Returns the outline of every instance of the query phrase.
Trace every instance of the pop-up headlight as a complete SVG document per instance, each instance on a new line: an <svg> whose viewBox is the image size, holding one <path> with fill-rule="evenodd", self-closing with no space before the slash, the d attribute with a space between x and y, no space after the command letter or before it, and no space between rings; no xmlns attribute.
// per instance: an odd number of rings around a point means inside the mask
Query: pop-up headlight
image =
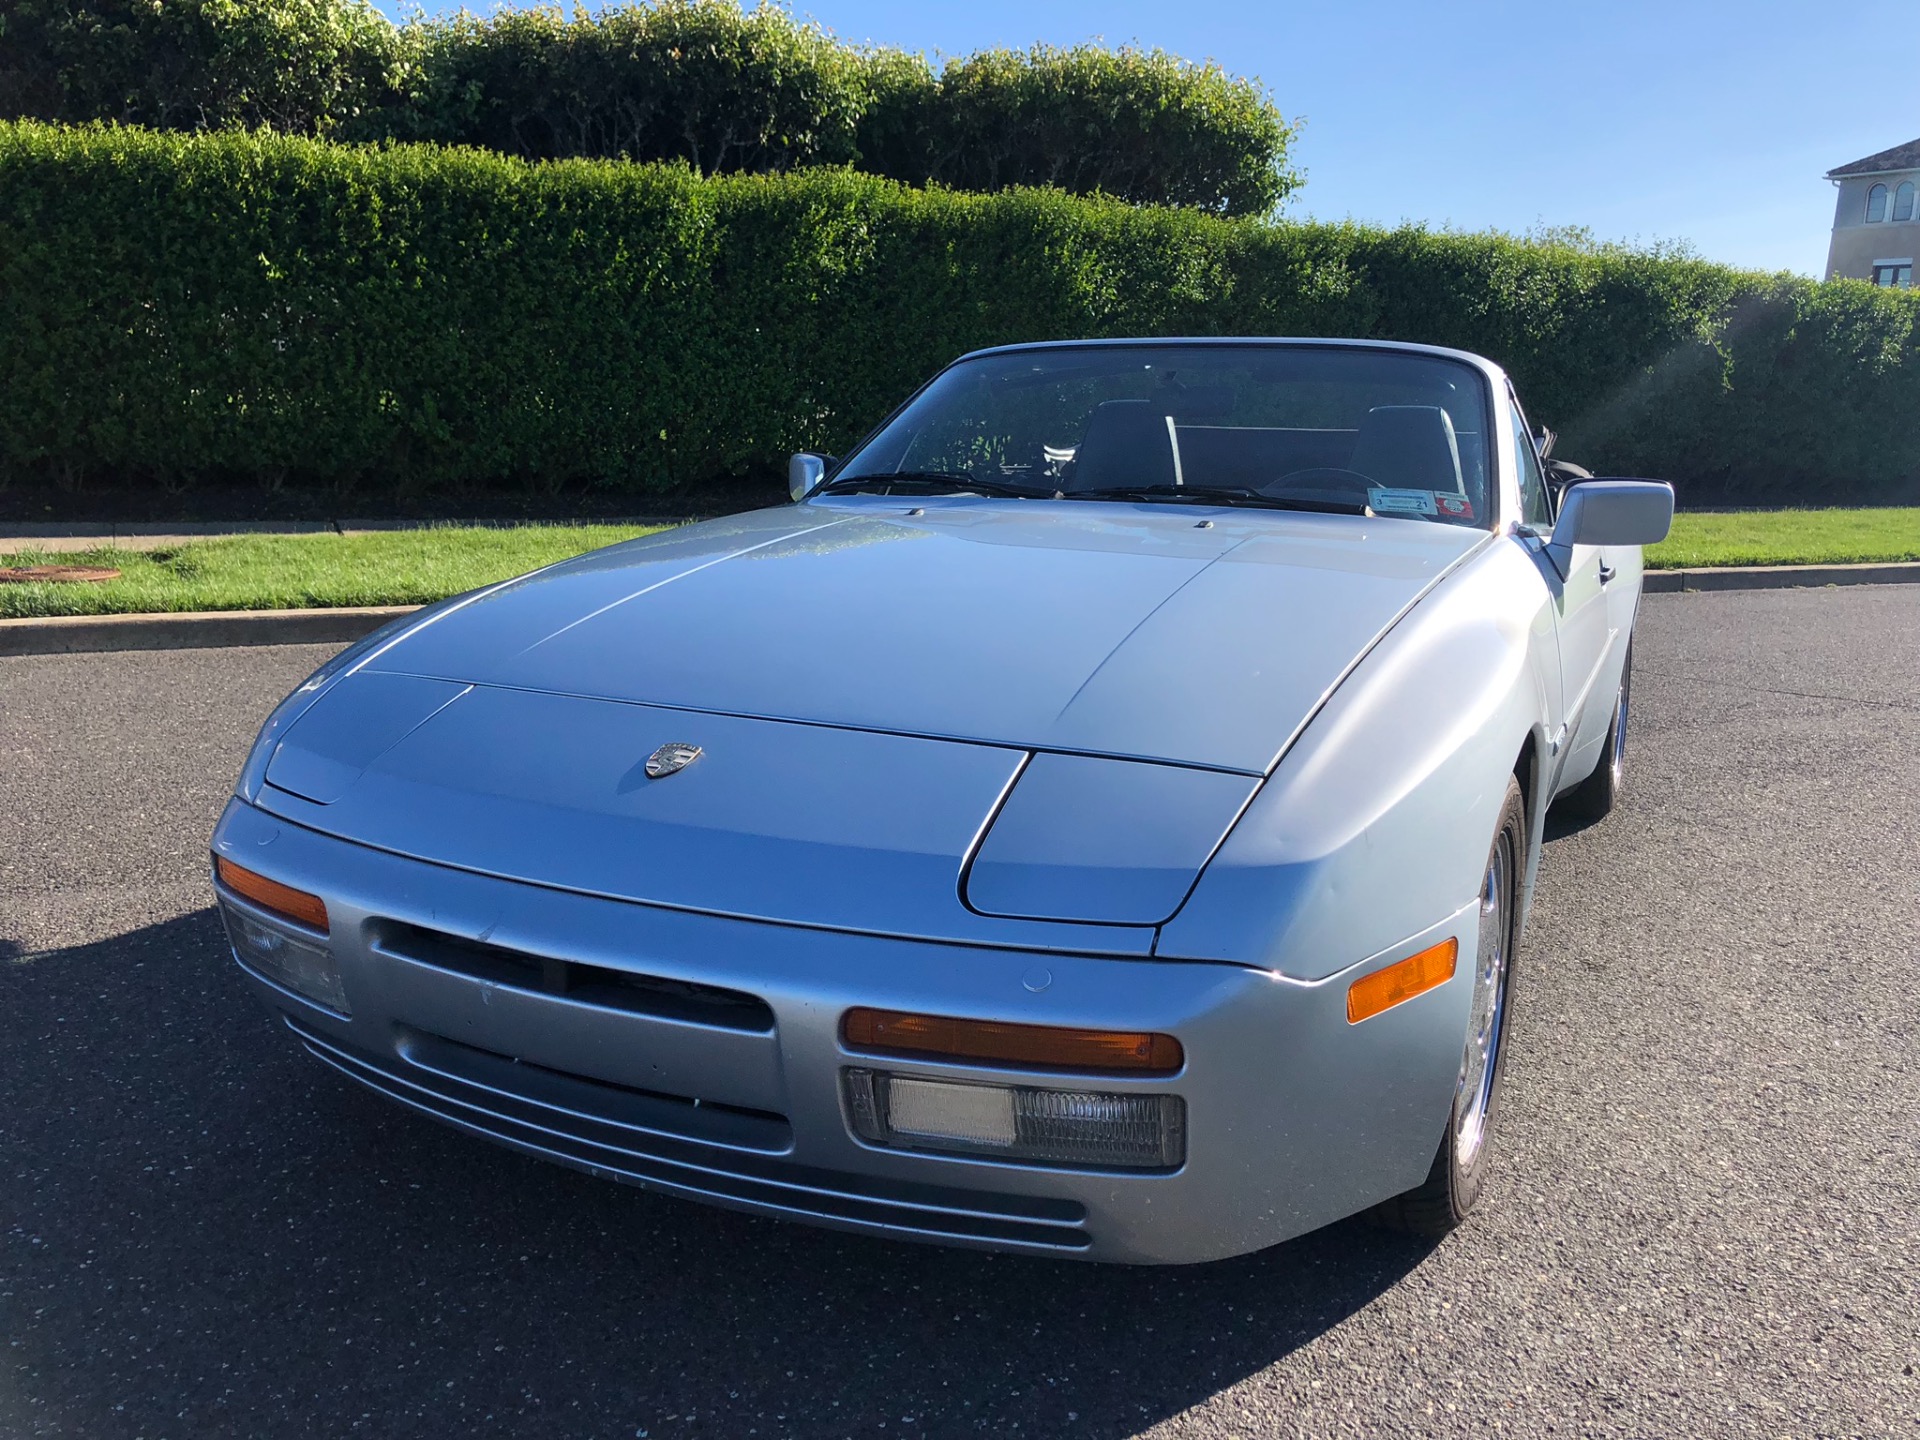
<svg viewBox="0 0 1920 1440"><path fill-rule="evenodd" d="M1177 911L1206 861L1260 782L1257 776L1074 755L1039 754L1026 765L974 857L965 880L966 901L973 909L993 916L1136 925L1161 924Z"/></svg>

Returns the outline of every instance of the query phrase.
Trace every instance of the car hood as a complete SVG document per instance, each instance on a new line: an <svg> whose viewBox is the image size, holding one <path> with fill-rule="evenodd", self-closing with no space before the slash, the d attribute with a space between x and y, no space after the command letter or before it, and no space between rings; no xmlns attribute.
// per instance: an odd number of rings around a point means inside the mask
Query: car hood
<svg viewBox="0 0 1920 1440"><path fill-rule="evenodd" d="M765 511L663 532L552 567L443 612L372 659L366 670L684 710L1263 773L1349 667L1393 621L1486 532L1409 520L1102 503L965 500L908 502L862 498Z"/></svg>

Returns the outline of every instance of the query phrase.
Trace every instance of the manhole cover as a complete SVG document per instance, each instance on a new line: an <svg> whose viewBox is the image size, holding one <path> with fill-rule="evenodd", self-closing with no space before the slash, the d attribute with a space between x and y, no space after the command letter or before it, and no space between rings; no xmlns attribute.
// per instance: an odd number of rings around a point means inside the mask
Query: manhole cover
<svg viewBox="0 0 1920 1440"><path fill-rule="evenodd" d="M119 578L122 572L115 568L53 564L16 567L0 567L0 583L15 582L97 583Z"/></svg>

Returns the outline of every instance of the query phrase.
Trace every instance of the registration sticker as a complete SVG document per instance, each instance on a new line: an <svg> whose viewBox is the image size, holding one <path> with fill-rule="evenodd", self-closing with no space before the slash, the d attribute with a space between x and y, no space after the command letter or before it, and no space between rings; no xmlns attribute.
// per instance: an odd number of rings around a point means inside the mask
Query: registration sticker
<svg viewBox="0 0 1920 1440"><path fill-rule="evenodd" d="M1471 500L1463 494L1436 493L1435 500L1439 514L1453 518L1473 519L1473 510Z"/></svg>
<svg viewBox="0 0 1920 1440"><path fill-rule="evenodd" d="M1431 516L1437 513L1435 492L1425 490L1372 487L1369 491L1369 507L1378 513L1417 514Z"/></svg>

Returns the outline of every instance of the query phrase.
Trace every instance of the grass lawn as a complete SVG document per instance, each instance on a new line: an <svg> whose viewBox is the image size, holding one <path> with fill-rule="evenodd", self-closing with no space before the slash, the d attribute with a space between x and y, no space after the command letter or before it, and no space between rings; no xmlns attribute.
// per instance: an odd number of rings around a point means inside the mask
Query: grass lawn
<svg viewBox="0 0 1920 1440"><path fill-rule="evenodd" d="M123 570L121 578L103 583L0 583L0 618L76 614L414 604L424 603L546 565L578 553L653 532L658 527L532 525L502 528L450 527L356 535L242 536L198 541L160 552L113 549L81 553L0 555L0 566L52 563L110 566ZM1920 508L1910 509L1844 509L1677 515L1671 538L1646 552L1649 568L1920 560Z"/></svg>
<svg viewBox="0 0 1920 1440"><path fill-rule="evenodd" d="M155 553L124 549L54 554L27 551L0 557L0 567L52 563L120 568L121 578L99 583L0 583L0 618L55 615L412 604L423 603L525 572L581 552L653 532L663 527L533 525L504 528L450 527L353 535L240 536L199 541Z"/></svg>
<svg viewBox="0 0 1920 1440"><path fill-rule="evenodd" d="M1728 513L1677 513L1670 538L1646 551L1647 567L1664 569L1724 566L1860 563L1920 560L1920 508L1861 508Z"/></svg>

